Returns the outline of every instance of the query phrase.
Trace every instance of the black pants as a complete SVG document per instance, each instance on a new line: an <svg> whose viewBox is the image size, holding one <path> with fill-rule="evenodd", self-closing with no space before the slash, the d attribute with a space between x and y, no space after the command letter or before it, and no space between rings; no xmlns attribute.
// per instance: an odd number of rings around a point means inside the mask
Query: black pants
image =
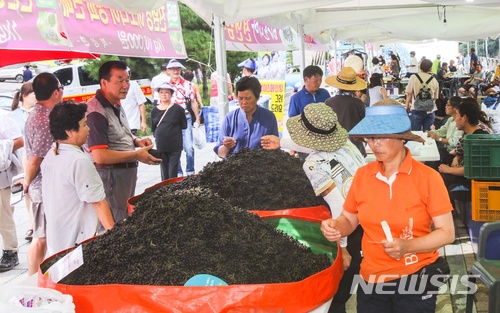
<svg viewBox="0 0 500 313"><path fill-rule="evenodd" d="M162 152L162 158L161 156L162 162L160 163L161 177L162 181L170 178L174 178L178 176L177 174L179 163L180 165L180 159L182 151L177 151L173 152Z"/></svg>
<svg viewBox="0 0 500 313"><path fill-rule="evenodd" d="M334 297L331 304L328 313L345 313L346 309L345 305L351 296L351 289L354 276L355 275L359 274L361 259L362 261L361 250L361 242L363 235L363 228L359 225L352 234L348 236L348 242L347 249L351 256L352 256L351 263L348 269L344 271L343 276L339 284L337 292Z"/></svg>
<svg viewBox="0 0 500 313"><path fill-rule="evenodd" d="M384 293L378 294L376 292L376 284L368 284L368 286L373 287L371 292L365 293L364 289L359 284L357 291L357 313L434 313L436 309L436 294L415 294L401 293L399 292L400 284L405 284L406 287L411 278L405 278L407 279L398 279L385 283L383 289Z"/></svg>

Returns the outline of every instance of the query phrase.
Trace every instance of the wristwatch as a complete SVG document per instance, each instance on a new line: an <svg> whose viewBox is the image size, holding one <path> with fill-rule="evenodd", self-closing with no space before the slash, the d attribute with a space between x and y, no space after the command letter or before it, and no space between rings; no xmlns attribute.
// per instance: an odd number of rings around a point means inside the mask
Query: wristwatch
<svg viewBox="0 0 500 313"><path fill-rule="evenodd" d="M443 138L441 137L437 140L440 142L441 142Z"/></svg>

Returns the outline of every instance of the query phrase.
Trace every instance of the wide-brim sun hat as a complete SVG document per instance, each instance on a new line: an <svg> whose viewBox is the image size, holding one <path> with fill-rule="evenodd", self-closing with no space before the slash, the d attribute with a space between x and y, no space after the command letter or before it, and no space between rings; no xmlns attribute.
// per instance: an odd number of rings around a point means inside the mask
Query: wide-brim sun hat
<svg viewBox="0 0 500 313"><path fill-rule="evenodd" d="M363 90L367 88L367 82L357 76L354 69L350 67L344 67L337 76L330 76L325 79L325 83L330 86L343 90L353 91L358 90Z"/></svg>
<svg viewBox="0 0 500 313"><path fill-rule="evenodd" d="M288 119L286 125L291 138L295 143L301 146L318 151L324 151L331 152L339 149L346 144L348 138L347 131L340 125L336 114L332 108L323 103L311 103L305 107L303 113Z"/></svg>
<svg viewBox="0 0 500 313"><path fill-rule="evenodd" d="M364 69L363 60L363 59L356 55L351 55L347 57L344 62L344 67L350 67L354 69L357 74L358 74Z"/></svg>
<svg viewBox="0 0 500 313"><path fill-rule="evenodd" d="M256 62L251 58L249 58L245 60L238 64L238 67L248 68L254 70L256 69Z"/></svg>
<svg viewBox="0 0 500 313"><path fill-rule="evenodd" d="M172 95L175 91L175 90L171 84L165 82L161 84L156 88L155 89L156 92L159 92L160 89L167 89L171 90Z"/></svg>
<svg viewBox="0 0 500 313"><path fill-rule="evenodd" d="M365 117L349 132L349 136L359 140L368 137L380 137L400 139L408 141L426 142L423 138L411 132L411 123L405 108L396 101L391 99L386 99L371 106L366 109Z"/></svg>
<svg viewBox="0 0 500 313"><path fill-rule="evenodd" d="M178 68L185 69L185 68L180 62L175 59L171 59L167 65L167 67L165 68L169 69L174 68Z"/></svg>

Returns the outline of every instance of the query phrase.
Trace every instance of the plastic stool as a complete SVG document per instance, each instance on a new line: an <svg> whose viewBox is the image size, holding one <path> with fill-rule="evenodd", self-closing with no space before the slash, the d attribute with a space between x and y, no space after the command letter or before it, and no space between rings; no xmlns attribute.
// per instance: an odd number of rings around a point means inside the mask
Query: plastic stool
<svg viewBox="0 0 500 313"><path fill-rule="evenodd" d="M488 288L488 313L496 313L500 312L500 254L498 251L498 247L500 243L500 221L483 224L482 228L481 226L479 242L478 261L471 266L470 274L478 277ZM467 294L466 313L472 313L473 294ZM469 276L469 280L472 284L476 282L476 277Z"/></svg>

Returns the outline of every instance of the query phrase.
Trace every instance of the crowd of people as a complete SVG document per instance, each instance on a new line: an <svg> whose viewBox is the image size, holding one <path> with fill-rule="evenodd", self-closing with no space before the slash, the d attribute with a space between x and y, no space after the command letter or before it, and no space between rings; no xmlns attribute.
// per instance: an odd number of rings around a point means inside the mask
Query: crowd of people
<svg viewBox="0 0 500 313"><path fill-rule="evenodd" d="M279 138L277 119L271 111L257 104L262 90L254 59L250 58L240 63L244 75L236 82L234 93L240 107L226 114L213 152L222 159L243 149L288 149L303 160L303 168L317 196L321 196L329 206L332 218L321 223L321 230L327 240L339 242L345 272L329 311L344 312L354 276L358 274L376 291L371 294L358 287L357 298L358 312L391 312L396 304L408 312L435 312L436 303L435 286L424 282L425 288L415 293L403 292L413 277L421 279L421 272L447 268L437 250L454 240L453 208L456 200L470 200L470 181L464 177L464 134L493 134L488 118L473 97L449 97L441 127L435 129L437 104L441 91L438 77L447 79L448 64L439 62L435 76L432 71L436 62L424 58L418 63L412 50L405 104L389 99L383 80L382 60L374 57L372 75L346 66L336 75L326 77L324 83L338 90L334 97L323 87L323 70L312 64L303 69L304 87L291 97L286 125L291 138ZM127 217L127 200L134 195L139 162L160 166L161 180L194 174L193 128L199 127L201 100L200 89L192 82L194 74L173 58L161 67L161 72L151 80L154 103L150 120L146 121L144 96L130 79L130 70L124 61L107 61L99 69L100 88L86 104L63 100L64 87L53 73L42 73L23 85L15 97L11 115L0 111L0 146L13 161L1 173L0 180L2 201L0 227L4 250L0 264L0 271L9 271L18 264L17 242L12 206L8 205L12 177L24 171L24 179L20 181L24 190L32 225L27 237L33 238L28 251L29 274L35 274L46 256L71 247L86 239L109 230ZM440 160L430 166L415 160L405 144L409 141L424 142L411 131L424 131L440 145ZM401 68L398 57L393 55L388 69L398 78ZM144 131L148 121L155 139L138 137L138 129ZM366 147L373 151L376 161L366 164ZM186 169L181 169L180 158L183 149L186 154ZM472 75L464 90L471 83L480 76ZM379 286L392 293L379 293ZM269 64L278 55L267 56ZM476 74L481 65L475 64ZM231 87L228 97L234 95Z"/></svg>

